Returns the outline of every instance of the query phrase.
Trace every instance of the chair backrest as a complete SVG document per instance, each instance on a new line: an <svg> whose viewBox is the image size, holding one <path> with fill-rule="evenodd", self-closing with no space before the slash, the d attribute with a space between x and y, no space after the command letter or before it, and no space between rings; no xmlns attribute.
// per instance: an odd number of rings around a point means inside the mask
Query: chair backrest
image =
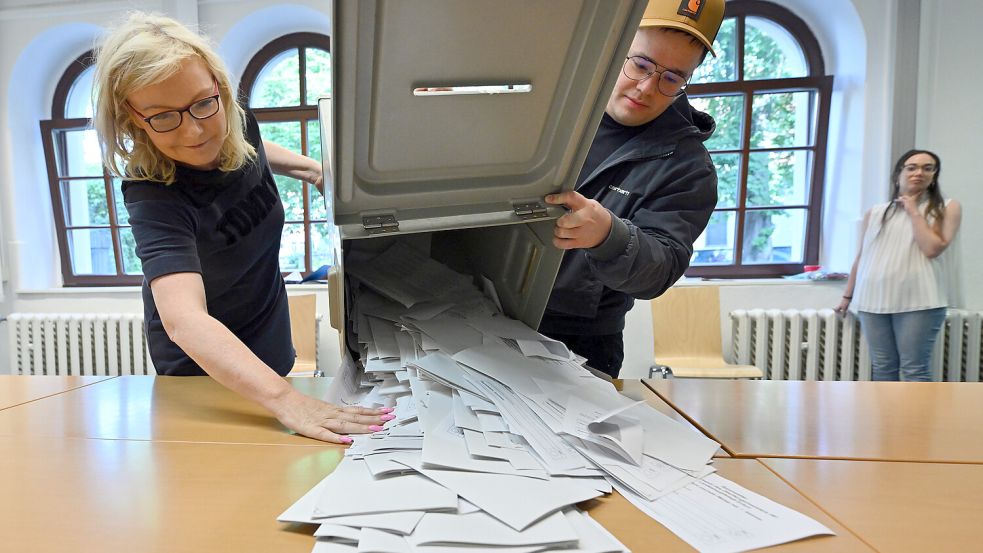
<svg viewBox="0 0 983 553"><path fill-rule="evenodd" d="M316 342L317 338L316 305L316 294L305 294L288 296L292 342L297 355L293 371L312 371L316 369Z"/></svg>
<svg viewBox="0 0 983 553"><path fill-rule="evenodd" d="M653 320L654 350L656 362L668 357L722 357L722 344L720 326L719 286L683 286L670 288L665 294L651 301Z"/></svg>

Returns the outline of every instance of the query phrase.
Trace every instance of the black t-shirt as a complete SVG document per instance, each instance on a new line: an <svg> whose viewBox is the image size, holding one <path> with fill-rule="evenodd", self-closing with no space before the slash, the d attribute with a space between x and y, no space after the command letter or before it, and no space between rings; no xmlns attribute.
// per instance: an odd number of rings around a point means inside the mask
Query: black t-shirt
<svg viewBox="0 0 983 553"><path fill-rule="evenodd" d="M143 296L147 337L154 366L160 375L202 375L207 374L166 335L148 284L157 277L178 272L198 272L203 280L209 314L229 328L252 352L279 374L284 375L292 368L295 356L291 340L287 296L279 265L280 238L284 223L284 209L263 148L258 125L253 115L247 111L246 138L257 149L257 158L234 172L203 171L177 166L176 181L170 185L147 181L124 181L122 190L144 275Z"/></svg>
<svg viewBox="0 0 983 553"><path fill-rule="evenodd" d="M626 126L619 123L606 113L604 113L576 183L577 189L589 177L591 173L611 155L632 138L647 129L649 124L634 126Z"/></svg>

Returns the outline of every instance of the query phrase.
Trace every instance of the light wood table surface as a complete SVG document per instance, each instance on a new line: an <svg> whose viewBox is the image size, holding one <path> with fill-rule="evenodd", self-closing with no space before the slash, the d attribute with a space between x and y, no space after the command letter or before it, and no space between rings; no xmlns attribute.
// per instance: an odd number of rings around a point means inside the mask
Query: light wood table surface
<svg viewBox="0 0 983 553"><path fill-rule="evenodd" d="M5 409L78 388L117 377L109 376L36 376L0 375L0 410Z"/></svg>
<svg viewBox="0 0 983 553"><path fill-rule="evenodd" d="M686 427L696 432L703 433L699 428L695 426L639 380L614 380L615 386L621 394L637 401L645 401L656 410ZM731 457L727 452L719 448L714 457L723 457L727 458Z"/></svg>
<svg viewBox="0 0 983 553"><path fill-rule="evenodd" d="M661 397L733 455L739 457L785 457L962 463L983 463L983 385L976 383L832 382L799 381L684 380L643 380Z"/></svg>
<svg viewBox="0 0 983 553"><path fill-rule="evenodd" d="M758 461L750 459L715 459L714 464L720 475L748 489L795 510L816 520L835 532L837 536L818 536L762 550L780 552L836 552L840 553L873 551L846 527L829 516L808 499L779 478ZM581 504L591 515L635 553L660 552L691 552L695 550L667 529L634 507L623 497L616 493L604 498Z"/></svg>
<svg viewBox="0 0 983 553"><path fill-rule="evenodd" d="M263 408L228 390L209 377L122 376L111 380L0 411L0 436L38 436L141 440L322 446L322 442L291 433ZM314 397L323 397L330 384L330 379L312 378L289 378L290 383L301 392Z"/></svg>
<svg viewBox="0 0 983 553"><path fill-rule="evenodd" d="M133 551L171 553L212 551L308 553L313 547L315 525L278 524L275 517L334 469L343 456L340 446L300 447L277 445L164 442L18 436L0 438L0 489L4 490L4 501L0 503L0 530L5 550L29 553ZM755 460L720 459L714 462L724 477L814 518L839 534L833 537L816 537L780 546L774 551L871 551L848 530ZM634 551L693 551L687 544L616 494L580 505Z"/></svg>
<svg viewBox="0 0 983 553"><path fill-rule="evenodd" d="M892 552L966 552L983 550L983 531L979 528L983 517L983 465L795 459L761 459L762 463L779 475L833 517L847 525L864 541L879 551Z"/></svg>
<svg viewBox="0 0 983 553"><path fill-rule="evenodd" d="M246 552L309 553L313 547L315 526L280 524L275 517L333 470L344 454L340 446L305 447L31 437L0 437L0 550L21 553L84 553L131 552L154 553Z"/></svg>

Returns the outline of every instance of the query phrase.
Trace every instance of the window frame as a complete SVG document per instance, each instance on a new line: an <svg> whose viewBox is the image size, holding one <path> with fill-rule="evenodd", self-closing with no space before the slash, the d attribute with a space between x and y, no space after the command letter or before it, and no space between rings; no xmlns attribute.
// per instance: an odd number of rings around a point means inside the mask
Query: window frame
<svg viewBox="0 0 983 553"><path fill-rule="evenodd" d="M691 277L724 278L767 278L801 273L806 265L818 264L821 235L824 183L833 77L825 74L825 66L820 46L815 36L804 21L785 8L764 0L734 0L726 3L724 19L735 18L736 73L734 81L692 84L687 87L687 95L691 98L730 95L743 97L744 103L740 147L735 149L716 150L710 154L738 154L741 159L736 204L733 208L714 209L714 213L735 212L736 222L734 252L734 263L725 265L690 265L685 275ZM757 95L784 92L815 92L815 138L812 146L751 148L753 98ZM789 152L804 151L813 153L808 205L759 206L751 207L746 206L749 163L751 153L773 151ZM748 212L772 210L776 209L805 209L807 218L802 262L790 263L743 264L745 220ZM769 20L783 27L797 41L808 66L808 75L804 77L754 80L744 80L744 62L746 17L755 17Z"/></svg>
<svg viewBox="0 0 983 553"><path fill-rule="evenodd" d="M123 247L120 236L121 229L130 227L118 220L116 209L116 196L120 191L115 190L113 179L104 166L101 175L79 176L61 176L58 170L58 160L67 158L68 153L67 144L62 133L55 136L59 131L92 130L92 120L88 118L66 118L67 101L72 87L84 71L93 65L93 51L89 50L71 62L58 81L52 100L51 119L39 121L45 159L63 281L64 287L99 286L129 286L140 285L144 278L142 273L137 275L125 273L123 261ZM69 227L66 222L64 205L61 192L61 182L75 180L94 180L100 178L104 181L109 222L108 227L104 225ZM68 231L77 228L84 229L89 228L110 229L116 274L100 275L74 274L68 239Z"/></svg>
<svg viewBox="0 0 983 553"><path fill-rule="evenodd" d="M300 32L284 35L266 44L250 59L239 83L239 97L241 105L251 110L259 123L299 123L301 133L300 142L302 152L310 152L308 130L309 121L319 121L317 105L307 105L306 48L315 48L331 53L331 41L329 36L310 32ZM300 81L299 93L300 105L288 107L254 108L249 107L250 95L258 77L269 62L282 53L294 49L298 49L299 61L298 70ZM304 233L304 270L300 273L306 276L319 267L313 267L313 253L312 224L327 223L331 219L311 219L311 184L301 180L302 187L304 215L303 221L294 220L286 221L285 224L302 224ZM332 190L325 190L325 196L332 194ZM284 276L292 271L283 271Z"/></svg>

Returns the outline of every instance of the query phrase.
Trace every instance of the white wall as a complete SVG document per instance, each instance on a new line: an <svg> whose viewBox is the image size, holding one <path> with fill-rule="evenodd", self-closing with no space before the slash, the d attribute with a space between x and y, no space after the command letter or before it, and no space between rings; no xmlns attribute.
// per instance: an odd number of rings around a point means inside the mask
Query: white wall
<svg viewBox="0 0 983 553"><path fill-rule="evenodd" d="M983 276L983 260L977 239L983 232L983 222L979 216L983 211L983 174L978 163L983 142L980 132L983 127L983 108L979 104L979 90L983 89L983 67L971 46L979 35L978 23L983 19L983 3L975 0L922 0L922 19L918 83L918 107L916 125L917 147L933 150L941 157L943 170L939 177L943 193L959 201L964 209L959 244L963 268L966 305L971 309L983 309L983 288L976 285Z"/></svg>

